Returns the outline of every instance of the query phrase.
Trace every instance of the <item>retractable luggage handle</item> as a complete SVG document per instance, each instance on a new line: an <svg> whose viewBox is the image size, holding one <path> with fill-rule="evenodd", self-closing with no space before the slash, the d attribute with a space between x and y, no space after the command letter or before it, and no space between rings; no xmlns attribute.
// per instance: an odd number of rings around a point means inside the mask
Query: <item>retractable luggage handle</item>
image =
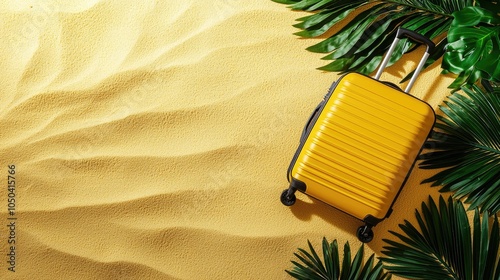
<svg viewBox="0 0 500 280"><path fill-rule="evenodd" d="M383 60L375 76L375 79L379 80L382 73L386 67L389 61L391 56L395 49L399 41L404 37L409 38L419 43L425 44L427 47L426 51L422 57L416 69L405 90L406 93L410 93L409 92L415 82L417 77L423 68L425 63L432 52L434 51L435 45L431 40L420 34L410 30L402 28L398 28L395 40L393 42Z"/></svg>
<svg viewBox="0 0 500 280"><path fill-rule="evenodd" d="M324 103L325 102L321 102L315 109L311 115L310 116L308 121L304 127L302 133L300 141L301 143L305 141L307 137L309 130L309 128L313 120L316 116L319 111L322 107Z"/></svg>

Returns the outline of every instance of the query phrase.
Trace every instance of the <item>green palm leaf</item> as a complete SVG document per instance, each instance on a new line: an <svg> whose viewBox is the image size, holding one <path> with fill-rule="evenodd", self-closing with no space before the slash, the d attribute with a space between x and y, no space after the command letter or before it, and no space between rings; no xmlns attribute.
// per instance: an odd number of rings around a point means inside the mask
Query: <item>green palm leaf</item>
<svg viewBox="0 0 500 280"><path fill-rule="evenodd" d="M433 182L432 186L441 186L440 192L454 192L453 196L458 199L466 198L465 202L470 204L470 208L479 208L494 214L500 210L500 88L492 88L493 92L488 92L474 85L472 89L463 88L463 92L456 92L450 95L444 106L439 106L444 116L439 116L433 133L425 146L432 148L420 156L421 162L420 167L424 169L444 169L422 182L424 183Z"/></svg>
<svg viewBox="0 0 500 280"><path fill-rule="evenodd" d="M299 23L294 26L302 30L297 35L304 37L315 37L325 34L331 27L344 19L353 12L362 10L345 26L328 38L307 49L314 52L329 53L324 59L334 61L320 69L330 71L355 71L366 74L373 72L378 65L383 55L388 49L394 38L397 28L401 26L419 33L432 39L443 38L450 26L453 19L452 13L474 4L474 0L430 0L426 1L416 0L311 0L272 0L279 3L288 4L292 10L299 10L315 12L311 15L298 19ZM397 61L403 54L412 50L413 44L406 40L402 40L395 52L395 57L391 59L389 66ZM444 48L437 48L437 54L430 59L428 65L444 54Z"/></svg>
<svg viewBox="0 0 500 280"><path fill-rule="evenodd" d="M500 237L498 219L495 215L490 227L490 223L486 213L481 217L478 210L475 211L472 227L469 222L466 211L461 202L449 198L447 204L441 196L438 205L429 196L429 204L422 203L422 210L416 212L418 227L407 221L400 226L402 234L391 231L400 241L384 240L386 244L382 253L387 256L381 258L386 269L393 274L411 279L450 279L473 280L498 280L500 276L500 262L499 255Z"/></svg>
<svg viewBox="0 0 500 280"><path fill-rule="evenodd" d="M373 253L365 263L363 263L364 247L361 246L351 261L351 250L348 242L344 246L344 252L342 266L341 265L337 241L335 240L330 243L324 237L322 243L323 256L323 260L319 257L309 240L308 243L309 251L298 248L299 252L294 254L300 262L295 261L291 261L294 266L291 271L286 270L287 273L296 279L309 280L331 280L335 279L346 280L354 280L367 279L365 280L391 279L391 276L383 271L382 263L379 261L374 265L375 259Z"/></svg>
<svg viewBox="0 0 500 280"><path fill-rule="evenodd" d="M436 48L427 61L424 67L428 67L443 56L443 73L454 73L458 78L449 86L455 90L464 85L471 85L479 80L484 79L500 82L500 6L496 1L480 0L349 0L272 0L279 3L288 4L291 9L312 12L313 14L298 19L299 23L294 26L302 30L295 34L307 38L320 36L345 19L352 13L356 14L347 24L335 33L319 43L308 48L309 51L329 54L322 59L333 61L319 69L327 71L342 72L353 71L369 75L378 67L384 54L392 43L398 26L412 30L438 42ZM406 39L400 41L388 66L392 65L405 54L415 49L415 45ZM401 81L408 80L412 72Z"/></svg>

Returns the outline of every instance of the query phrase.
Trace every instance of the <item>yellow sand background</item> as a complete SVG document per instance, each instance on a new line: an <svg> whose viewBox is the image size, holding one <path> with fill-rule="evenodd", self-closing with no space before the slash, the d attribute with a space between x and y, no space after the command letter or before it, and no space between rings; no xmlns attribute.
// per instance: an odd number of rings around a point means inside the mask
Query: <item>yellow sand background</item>
<svg viewBox="0 0 500 280"><path fill-rule="evenodd" d="M286 170L297 145L303 124L338 75L314 70L325 64L320 55L304 51L318 39L300 39L292 34L295 19L305 15L268 0L160 1L0 1L1 102L0 108L0 177L6 178L9 164L16 164L16 273L7 271L8 235L6 179L0 185L0 236L0 279L291 279L283 270L292 268L290 262L297 247L305 247L307 238L317 245L323 236L342 244L347 241L356 249L360 244L353 233L362 222L299 193L297 203L289 209L278 201L281 190L287 187ZM365 246L367 253L380 253L383 242L403 219L413 220L414 209L437 191L418 183L433 172L415 169L395 206L393 215L375 228L375 240ZM447 93L451 78L438 78L440 70L437 65L423 73L412 93L437 108ZM397 82L414 67L418 53L390 68L384 79Z"/></svg>

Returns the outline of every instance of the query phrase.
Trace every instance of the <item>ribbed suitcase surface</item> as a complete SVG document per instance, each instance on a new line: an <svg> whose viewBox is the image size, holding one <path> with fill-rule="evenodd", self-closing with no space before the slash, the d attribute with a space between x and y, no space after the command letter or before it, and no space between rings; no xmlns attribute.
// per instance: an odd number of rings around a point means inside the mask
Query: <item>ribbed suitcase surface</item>
<svg viewBox="0 0 500 280"><path fill-rule="evenodd" d="M352 73L341 78L331 93L300 151L292 170L292 177L305 183L307 187L306 193L342 210L362 220L369 215L381 220L385 217L411 169L419 152L434 124L435 116L431 107L418 99L363 75Z"/></svg>

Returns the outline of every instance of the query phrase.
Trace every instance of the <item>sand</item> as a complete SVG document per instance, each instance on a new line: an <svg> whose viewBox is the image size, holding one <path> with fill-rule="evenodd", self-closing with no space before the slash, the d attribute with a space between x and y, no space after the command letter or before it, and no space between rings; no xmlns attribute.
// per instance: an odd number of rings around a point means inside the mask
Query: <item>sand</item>
<svg viewBox="0 0 500 280"><path fill-rule="evenodd" d="M205 1L63 1L47 0L18 2L3 1L0 24L3 38L1 42L0 171L6 179L10 170L15 171L15 204L12 214L8 207L9 190L5 179L0 195L0 279L291 279L283 270L292 268L290 262L297 247L305 247L307 238L317 245L323 236L343 243L347 241L356 249L361 244L353 233L362 222L298 193L298 203L289 209L278 201L281 190L287 187L286 170L297 145L303 125L337 75L314 69L325 64L320 55L304 50L319 39L300 39L292 34L295 19L307 14L291 11L284 6L267 0L249 1L225 0ZM365 246L367 252L380 254L383 242L404 218L412 221L414 211L429 194L436 196L436 190L418 183L434 172L416 168L395 205L393 215L375 228L375 240ZM439 64L423 72L412 93L436 108L448 93L449 77L440 76ZM390 68L383 78L397 83L414 66L418 53ZM8 270L11 251L15 253L14 272ZM14 222L14 237L7 225ZM9 240L15 240L15 250L10 249Z"/></svg>

